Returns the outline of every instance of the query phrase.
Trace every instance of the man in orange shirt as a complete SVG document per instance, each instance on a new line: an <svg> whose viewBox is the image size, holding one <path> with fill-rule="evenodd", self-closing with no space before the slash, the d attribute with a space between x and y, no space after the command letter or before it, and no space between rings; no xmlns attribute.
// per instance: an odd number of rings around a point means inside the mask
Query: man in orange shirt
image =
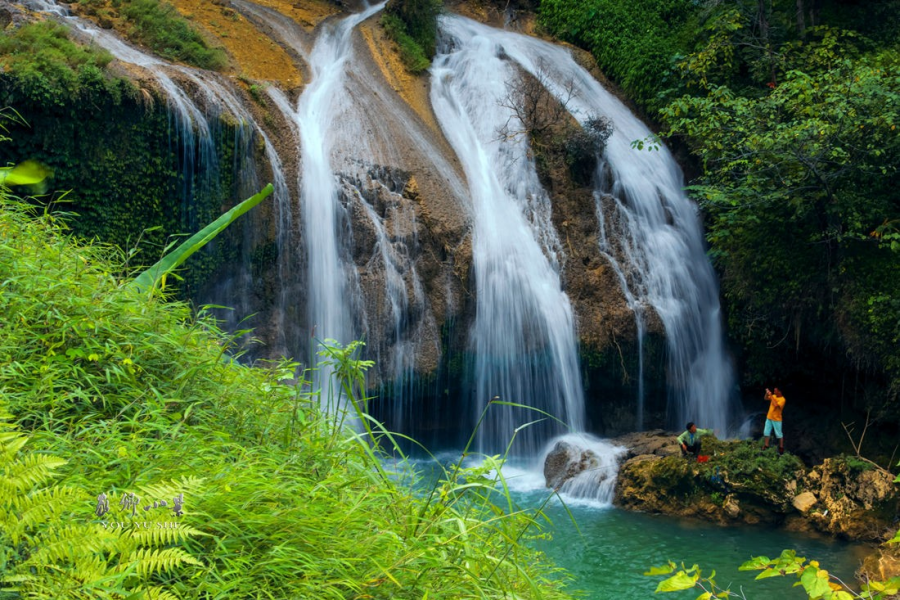
<svg viewBox="0 0 900 600"><path fill-rule="evenodd" d="M765 398L770 404L764 430L765 441L764 442L764 449L768 449L770 436L774 432L779 444L779 454L783 454L784 450L783 429L782 431L783 410L786 400L778 387L775 387L773 392L766 388Z"/></svg>

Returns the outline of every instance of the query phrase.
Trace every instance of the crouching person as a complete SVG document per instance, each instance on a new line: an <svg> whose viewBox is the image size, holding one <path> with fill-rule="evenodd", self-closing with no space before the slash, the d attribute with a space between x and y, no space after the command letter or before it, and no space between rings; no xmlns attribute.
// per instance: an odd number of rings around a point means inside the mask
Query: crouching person
<svg viewBox="0 0 900 600"><path fill-rule="evenodd" d="M686 424L686 430L681 434L677 438L682 450L682 456L687 457L692 455L695 457L700 455L701 447L701 443L700 438L703 436L713 434L713 429L699 429L693 421Z"/></svg>

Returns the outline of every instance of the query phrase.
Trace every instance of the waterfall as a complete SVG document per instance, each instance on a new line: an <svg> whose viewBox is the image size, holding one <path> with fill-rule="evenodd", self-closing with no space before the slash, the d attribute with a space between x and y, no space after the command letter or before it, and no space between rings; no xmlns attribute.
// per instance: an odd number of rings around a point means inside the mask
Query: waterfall
<svg viewBox="0 0 900 600"><path fill-rule="evenodd" d="M390 408L383 411L397 428L404 428L421 417L413 403L419 372L437 372L442 357L439 327L450 329L465 310L465 274L454 271L456 256L464 261L471 242L475 295L474 320L468 332L471 386L465 398L447 401L469 404L472 425L492 399L537 409L533 411L492 403L477 438L482 451L500 451L515 437L514 454L537 456L549 436L584 429L584 400L577 350L576 319L560 278L567 258L551 220L551 201L540 183L525 135L500 139L500 130L517 119L507 100L508 86L524 71L533 74L582 123L595 116L608 117L616 128L597 164L594 210L599 228L598 249L616 275L637 326L639 354L636 410L638 427L643 426L643 337L656 314L665 328L668 347L669 415L673 427L689 419L725 433L733 420L731 368L724 351L715 277L705 255L696 209L682 191L682 175L666 148L653 152L633 150L630 141L647 137L651 132L595 80L562 47L453 16L440 17L441 49L432 69L430 101L445 141L401 98L402 91L385 81L367 53L353 51L364 42L353 30L385 5L374 5L347 17L326 20L312 35L276 11L242 0L234 4L306 60L308 81L296 103L275 88L268 88L271 105L287 119L289 140L299 151L295 197L291 198L294 156L285 165L228 81L218 75L161 61L78 18L69 18L76 28L123 61L144 68L166 96L174 137L181 145L185 229L196 229L195 198L216 194L221 164L215 148L223 114L237 119L235 172L245 188L253 184L253 141L262 138L275 181L278 287L266 337L270 354L304 355L311 329L319 339L365 339L380 371L372 381L391 391ZM251 269L246 265L216 286L221 303L237 307L230 327L253 306ZM423 217L436 209L461 215L449 229L440 221L441 236L428 241L443 244L424 266L419 239ZM253 237L271 235L244 223L246 263ZM50 0L30 0L34 6L61 16L66 13ZM434 408L430 419L446 419L449 407ZM443 205L427 204L439 188ZM444 302L437 320L430 303Z"/></svg>
<svg viewBox="0 0 900 600"><path fill-rule="evenodd" d="M356 25L382 9L383 2L346 18L321 33L308 57L312 78L299 99L296 115L300 134L303 166L300 184L300 198L303 228L308 260L308 310L310 322L320 339L334 339L346 345L355 336L347 301L347 269L341 255L341 243L350 229L345 229L347 216L339 201L336 177L330 161L333 119L339 112L344 90L345 65L352 54L351 33Z"/></svg>
<svg viewBox="0 0 900 600"><path fill-rule="evenodd" d="M475 413L479 415L491 398L538 409L563 422L565 426L537 412L492 405L478 431L479 448L490 453L501 451L516 435L515 453L535 456L550 435L583 428L583 393L579 370L573 311L560 283L558 259L560 245L550 221L550 199L540 183L524 137L500 139L497 132L516 115L500 102L515 71L495 39L493 30L458 17L441 17L443 47L433 64L431 99L438 121L462 163L467 177L474 215L473 257L476 281L477 307L471 339L475 360ZM538 420L542 423L519 430L524 423Z"/></svg>
<svg viewBox="0 0 900 600"><path fill-rule="evenodd" d="M692 419L723 434L729 432L738 413L733 392L733 370L725 351L717 284L714 273L706 256L696 207L684 194L682 173L665 146L655 151L637 151L630 142L651 136L649 129L575 61L567 49L523 35L497 30L460 17L445 17L442 22L443 33L468 47L481 47L483 62L491 62L496 73L508 73L512 63L545 81L551 94L566 102L569 112L582 123L595 115L611 119L615 129L598 164L598 193L613 197L618 228L609 227L613 219L606 218L605 230L620 236L630 253L632 282L622 288L634 298L633 307L645 303L652 307L663 322L667 337L669 398L668 425L675 428ZM470 82L477 65L472 64L467 72L454 72L456 82ZM435 70L435 80L439 80L448 58L444 57ZM483 105L490 103L490 96L483 97ZM610 177L600 176L608 169Z"/></svg>

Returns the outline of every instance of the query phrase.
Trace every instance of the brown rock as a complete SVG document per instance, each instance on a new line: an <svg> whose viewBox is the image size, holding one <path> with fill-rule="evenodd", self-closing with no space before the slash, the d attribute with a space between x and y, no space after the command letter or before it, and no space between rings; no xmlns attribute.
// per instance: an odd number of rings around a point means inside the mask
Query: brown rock
<svg viewBox="0 0 900 600"><path fill-rule="evenodd" d="M885 581L894 577L900 577L900 545L896 544L886 544L881 546L872 554L865 559L861 567L856 573L857 579L862 582L869 581ZM898 594L890 597L897 598Z"/></svg>
<svg viewBox="0 0 900 600"><path fill-rule="evenodd" d="M628 450L627 458L631 458L642 455L652 455L661 457L679 455L681 451L676 439L677 434L658 429L649 431L629 433L611 440L616 445L625 446Z"/></svg>
<svg viewBox="0 0 900 600"><path fill-rule="evenodd" d="M741 510L740 505L737 499L733 495L729 495L726 500L723 506L723 509L728 516L733 519L737 519L741 515Z"/></svg>
<svg viewBox="0 0 900 600"><path fill-rule="evenodd" d="M817 498L810 492L805 492L794 497L792 503L795 508L802 513L808 512L810 508L818 502Z"/></svg>

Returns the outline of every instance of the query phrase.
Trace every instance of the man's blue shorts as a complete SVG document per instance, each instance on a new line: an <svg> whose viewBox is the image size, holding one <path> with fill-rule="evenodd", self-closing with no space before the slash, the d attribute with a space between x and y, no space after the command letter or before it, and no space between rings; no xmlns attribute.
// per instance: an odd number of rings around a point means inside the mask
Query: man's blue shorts
<svg viewBox="0 0 900 600"><path fill-rule="evenodd" d="M779 439L783 438L782 427L782 421L774 421L770 419L767 419L765 424L764 431L764 436L769 437L774 429L775 437Z"/></svg>

